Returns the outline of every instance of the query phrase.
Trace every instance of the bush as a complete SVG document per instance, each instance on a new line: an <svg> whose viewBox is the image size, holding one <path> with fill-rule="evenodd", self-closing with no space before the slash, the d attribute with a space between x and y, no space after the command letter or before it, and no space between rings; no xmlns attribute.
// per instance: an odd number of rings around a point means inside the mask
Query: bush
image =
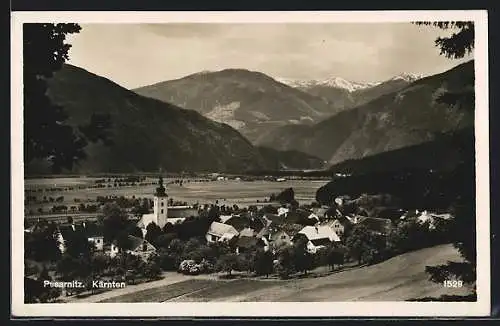
<svg viewBox="0 0 500 326"><path fill-rule="evenodd" d="M193 260L185 260L180 263L178 271L183 274L188 275L197 275L201 273L201 266L198 264Z"/></svg>

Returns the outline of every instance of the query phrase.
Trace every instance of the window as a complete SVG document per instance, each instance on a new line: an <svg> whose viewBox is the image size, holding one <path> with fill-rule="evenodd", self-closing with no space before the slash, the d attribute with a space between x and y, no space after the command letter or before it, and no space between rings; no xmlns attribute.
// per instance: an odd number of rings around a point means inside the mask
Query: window
<svg viewBox="0 0 500 326"><path fill-rule="evenodd" d="M162 208L164 206L164 202L162 200L161 204Z"/></svg>
<svg viewBox="0 0 500 326"><path fill-rule="evenodd" d="M286 239L286 235L282 235L281 238L282 239Z"/></svg>
<svg viewBox="0 0 500 326"><path fill-rule="evenodd" d="M143 251L147 251L147 243L143 243L143 249L142 247Z"/></svg>
<svg viewBox="0 0 500 326"><path fill-rule="evenodd" d="M161 209L161 214L165 213L164 212L164 209Z"/></svg>
<svg viewBox="0 0 500 326"><path fill-rule="evenodd" d="M99 243L100 243L100 239L97 239L96 242Z"/></svg>

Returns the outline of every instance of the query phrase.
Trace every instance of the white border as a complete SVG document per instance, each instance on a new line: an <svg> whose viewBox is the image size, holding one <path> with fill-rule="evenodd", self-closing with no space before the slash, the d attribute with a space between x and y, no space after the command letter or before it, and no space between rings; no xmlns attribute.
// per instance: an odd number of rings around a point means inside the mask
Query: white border
<svg viewBox="0 0 500 326"><path fill-rule="evenodd" d="M488 51L487 11L483 10L465 11L398 11L316 12L13 12L11 16L11 89L12 100L11 131L12 177L11 181L12 197L11 229L12 239L12 284L11 291L12 315L17 317L54 316L75 317L120 316L154 317L158 316L201 317L225 316L240 317L259 317L295 316L310 317L356 316L377 317L406 316L410 317L427 316L453 317L458 316L486 316L490 314L490 265L489 184ZM404 22L425 20L433 21L460 20L471 20L475 22L475 41L476 109L475 113L477 206L476 210L477 246L477 285L478 301L474 303L466 302L451 303L447 302L340 302L326 303L322 302L280 303L157 303L116 304L92 303L56 304L24 304L23 279L24 270L23 209L24 194L22 97L22 23L28 22L125 23L185 23L189 22L222 23L277 23L294 22L298 23L343 22Z"/></svg>

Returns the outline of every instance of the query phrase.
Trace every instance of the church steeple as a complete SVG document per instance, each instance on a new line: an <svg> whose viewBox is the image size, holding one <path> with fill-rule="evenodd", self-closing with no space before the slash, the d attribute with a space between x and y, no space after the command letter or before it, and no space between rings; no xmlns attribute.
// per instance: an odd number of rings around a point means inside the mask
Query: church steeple
<svg viewBox="0 0 500 326"><path fill-rule="evenodd" d="M156 188L155 196L158 197L166 197L166 190L163 184L163 179L161 175L159 177L159 187Z"/></svg>

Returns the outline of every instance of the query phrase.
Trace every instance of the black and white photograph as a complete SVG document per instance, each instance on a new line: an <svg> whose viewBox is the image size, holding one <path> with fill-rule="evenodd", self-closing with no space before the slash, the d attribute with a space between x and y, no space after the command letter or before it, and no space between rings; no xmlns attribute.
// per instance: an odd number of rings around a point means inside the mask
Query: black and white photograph
<svg viewBox="0 0 500 326"><path fill-rule="evenodd" d="M424 11L420 12L374 12L150 13L13 13L12 28L12 268L14 312L24 316L134 316L358 316L430 315L461 316L489 314L489 233L487 25L486 11Z"/></svg>

